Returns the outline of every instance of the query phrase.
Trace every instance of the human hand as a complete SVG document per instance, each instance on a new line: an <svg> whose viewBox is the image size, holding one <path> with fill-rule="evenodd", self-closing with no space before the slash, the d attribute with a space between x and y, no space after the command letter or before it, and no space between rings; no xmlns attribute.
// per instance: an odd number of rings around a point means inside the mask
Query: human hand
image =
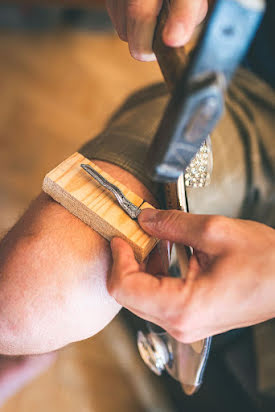
<svg viewBox="0 0 275 412"><path fill-rule="evenodd" d="M132 56L138 60L145 61L150 61L155 60L155 56L152 50L152 42L158 15L162 6L162 0L106 0L107 9L116 30L121 40L128 42L130 52ZM172 0L170 6L170 13L163 32L163 40L166 45L173 47L183 46L190 38L195 28L204 18L207 12L208 6L207 0Z"/></svg>
<svg viewBox="0 0 275 412"><path fill-rule="evenodd" d="M275 253L275 230L256 222L233 219L220 216L186 214L180 211L156 211L147 209L140 214L139 223L144 230L155 237L191 246L196 250L190 261L186 279L157 276L144 272L135 260L131 247L120 238L112 239L113 266L108 285L109 292L118 302L137 315L162 327L178 340L187 343L230 330L262 322L275 316Z"/></svg>

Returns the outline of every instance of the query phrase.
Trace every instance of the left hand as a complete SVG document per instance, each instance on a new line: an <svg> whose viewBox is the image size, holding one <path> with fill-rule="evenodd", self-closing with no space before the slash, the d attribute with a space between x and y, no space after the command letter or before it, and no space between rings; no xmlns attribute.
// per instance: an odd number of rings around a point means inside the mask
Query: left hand
<svg viewBox="0 0 275 412"><path fill-rule="evenodd" d="M115 28L121 40L128 42L130 53L135 59L143 61L149 61L156 60L152 50L152 42L158 15L162 6L162 0L106 0L106 6ZM173 47L177 47L182 46L188 42L195 28L204 18L207 12L208 6L207 0L172 0L170 4L170 11L163 33L163 40L166 45Z"/></svg>
<svg viewBox="0 0 275 412"><path fill-rule="evenodd" d="M275 316L275 302L274 298L275 288L275 258L274 254L275 242L275 230L260 223L228 218L221 216L197 215L176 211L161 211L145 209L139 216L139 223L146 232L160 239L165 239L194 247L195 252L190 260L186 279L152 275L136 262L132 249L124 240L116 238L112 240L113 268L108 284L109 293L121 304L137 315L162 327L178 340L187 343L229 330L262 322Z"/></svg>

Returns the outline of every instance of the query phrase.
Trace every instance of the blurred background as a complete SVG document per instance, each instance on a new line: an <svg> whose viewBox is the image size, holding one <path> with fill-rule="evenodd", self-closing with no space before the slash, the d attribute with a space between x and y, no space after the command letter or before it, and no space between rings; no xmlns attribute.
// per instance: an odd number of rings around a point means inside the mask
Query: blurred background
<svg viewBox="0 0 275 412"><path fill-rule="evenodd" d="M156 63L139 63L131 58L126 44L119 40L113 29L101 1L87 1L85 7L68 6L69 0L66 7L51 5L29 5L1 3L0 8L0 139L1 143L0 158L0 239L7 232L41 190L42 179L46 173L75 151L86 141L100 130L108 117L129 93L140 87L160 80L161 76ZM68 346L59 352L56 361L44 372L7 401L0 410L4 412L61 411L106 412L171 411L170 407L165 402L157 385L152 387L154 377L140 359L124 326L117 319L101 333L89 340ZM0 385L3 384L4 364L0 356ZM16 384L16 374L10 373L8 382Z"/></svg>

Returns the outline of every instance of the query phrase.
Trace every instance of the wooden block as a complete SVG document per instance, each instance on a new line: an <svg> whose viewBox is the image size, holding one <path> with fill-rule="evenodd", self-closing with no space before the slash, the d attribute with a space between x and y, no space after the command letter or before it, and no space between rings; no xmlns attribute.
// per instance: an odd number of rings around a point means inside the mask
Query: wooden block
<svg viewBox="0 0 275 412"><path fill-rule="evenodd" d="M146 202L142 204L143 200L139 196L132 192L122 184L103 171L96 165L77 152L71 156L46 175L43 184L43 190L73 214L91 227L109 241L116 236L125 239L132 247L136 257L139 262L143 261L156 244L157 240L146 234L141 228L138 223L130 218L119 205L113 195L85 172L80 166L82 163L90 165L105 177L109 181L119 187L127 198L134 204L139 207L142 203L141 209L148 208L153 208L153 206Z"/></svg>

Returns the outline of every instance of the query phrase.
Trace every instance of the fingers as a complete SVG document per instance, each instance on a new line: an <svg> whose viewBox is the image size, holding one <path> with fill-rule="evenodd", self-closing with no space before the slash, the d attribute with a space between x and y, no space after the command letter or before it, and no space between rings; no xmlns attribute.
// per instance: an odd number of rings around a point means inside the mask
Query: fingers
<svg viewBox="0 0 275 412"><path fill-rule="evenodd" d="M113 256L113 269L108 284L109 293L123 306L140 317L161 326L177 340L189 343L229 328L223 323L226 318L223 314L227 312L229 305L225 302L225 310L221 310L224 297L222 292L227 286L220 275L221 271L220 267L212 265L210 272L202 272L195 255L191 259L186 280L168 277L156 277L141 271L130 246L124 241L120 239L113 239L111 244Z"/></svg>
<svg viewBox="0 0 275 412"><path fill-rule="evenodd" d="M227 236L230 228L229 219L221 216L200 215L196 215L175 210L163 211L152 209L145 209L140 213L138 220L141 227L149 234L160 239L164 239L190 246L200 251L214 255L219 252L219 253L225 249Z"/></svg>
<svg viewBox="0 0 275 412"><path fill-rule="evenodd" d="M113 267L111 276L108 282L108 289L110 293L119 303L138 316L160 326L177 339L184 342L190 342L203 337L207 336L208 330L204 328L205 320L203 315L192 303L192 296L196 277L192 273L188 276L186 281L177 278L163 277L155 277L143 272L139 271L139 265L135 260L133 252L131 248L125 241L115 238L111 243L113 258ZM189 269L197 271L196 264Z"/></svg>
<svg viewBox="0 0 275 412"><path fill-rule="evenodd" d="M130 53L135 59L143 61L151 61L155 60L155 56L152 50L152 43L158 15L162 6L163 0L106 0L106 6L117 33L121 39L128 42ZM176 47L184 45L190 38L197 24L199 24L206 15L208 3L207 0L172 0L170 12L163 34L163 40L168 46Z"/></svg>
<svg viewBox="0 0 275 412"><path fill-rule="evenodd" d="M120 38L125 41L128 41L129 49L130 53L135 59L143 61L152 61L156 59L152 49L152 42L157 19L162 4L162 0L106 0L106 6L113 24Z"/></svg>
<svg viewBox="0 0 275 412"><path fill-rule="evenodd" d="M155 56L152 50L152 44L157 18L161 8L162 0L131 0L126 2L127 35L130 54L136 59L143 61L151 61L155 60Z"/></svg>
<svg viewBox="0 0 275 412"><path fill-rule="evenodd" d="M168 19L165 26L163 33L163 41L168 45L172 47L178 47L182 46L189 41L194 30L197 25L202 21L205 16L207 12L208 5L207 0L173 0L171 3L171 7Z"/></svg>
<svg viewBox="0 0 275 412"><path fill-rule="evenodd" d="M160 211L147 209L140 214L140 222L149 233L179 242L187 239L192 246L196 246L196 237L206 244L208 249L213 249L215 256L205 253L201 250L190 258L186 279L167 277L156 277L142 271L135 259L130 246L122 240L116 239L112 242L114 265L109 283L109 291L119 303L138 315L161 326L177 339L187 343L228 330L258 323L274 316L274 297L271 289L274 259L269 257L274 247L274 230L254 222L242 221L216 216L197 216L177 211ZM216 252L220 244L224 245L226 253ZM261 300L263 306L259 311L258 304Z"/></svg>
<svg viewBox="0 0 275 412"><path fill-rule="evenodd" d="M165 306L173 295L173 301L184 301L184 290L185 282L181 279L174 279L167 277L156 277L139 270L139 266L135 259L131 247L123 240L116 238L112 240L111 245L113 256L113 266L110 278L108 284L108 289L111 295L122 305L132 310L138 311L143 313L150 314L150 319L155 318L160 318L159 314L166 312L168 316L171 310Z"/></svg>
<svg viewBox="0 0 275 412"><path fill-rule="evenodd" d="M125 10L126 4L126 0L107 0L106 3L106 7L113 24L121 40L126 41L127 41L127 30L126 17Z"/></svg>

